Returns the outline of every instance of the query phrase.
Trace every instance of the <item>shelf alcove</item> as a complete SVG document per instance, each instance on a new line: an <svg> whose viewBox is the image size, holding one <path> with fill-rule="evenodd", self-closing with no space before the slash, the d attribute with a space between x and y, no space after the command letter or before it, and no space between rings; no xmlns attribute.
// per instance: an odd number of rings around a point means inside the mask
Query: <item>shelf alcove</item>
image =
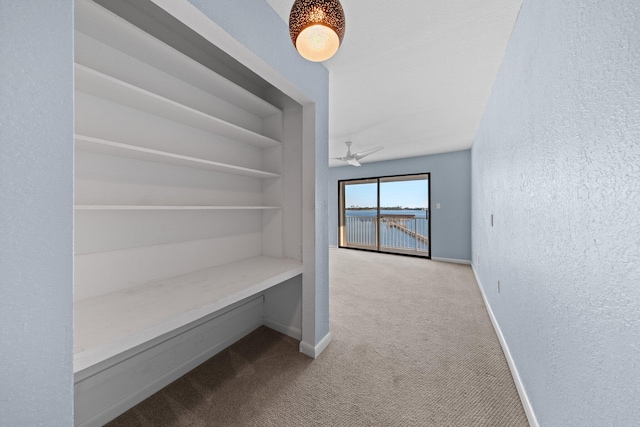
<svg viewBox="0 0 640 427"><path fill-rule="evenodd" d="M301 340L302 333L303 216L302 197L302 107L271 86L258 91L245 70L232 77L237 65L221 65L222 72L209 64L224 62L182 34L163 32L163 40L91 0L77 0L75 16L75 191L74 344L75 421L77 425L101 425L263 324ZM118 12L144 2L101 2ZM153 27L158 17L150 16L145 25ZM165 42L171 37L182 50Z"/></svg>

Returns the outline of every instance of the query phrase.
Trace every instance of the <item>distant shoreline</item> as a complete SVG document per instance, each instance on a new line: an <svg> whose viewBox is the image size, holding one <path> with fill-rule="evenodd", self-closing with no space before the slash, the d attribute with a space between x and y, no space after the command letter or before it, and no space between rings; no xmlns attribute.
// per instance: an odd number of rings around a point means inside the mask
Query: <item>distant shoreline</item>
<svg viewBox="0 0 640 427"><path fill-rule="evenodd" d="M380 215L413 215L417 218L429 218L430 214L429 209L421 208L423 209L396 209L380 208ZM348 217L374 217L378 215L378 210L375 208L355 208L351 209L345 209L345 215Z"/></svg>

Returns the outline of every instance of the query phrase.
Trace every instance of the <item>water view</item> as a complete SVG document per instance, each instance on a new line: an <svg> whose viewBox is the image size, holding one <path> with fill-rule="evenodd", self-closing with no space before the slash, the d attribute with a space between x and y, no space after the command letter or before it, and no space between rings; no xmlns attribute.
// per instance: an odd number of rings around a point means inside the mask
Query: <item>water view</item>
<svg viewBox="0 0 640 427"><path fill-rule="evenodd" d="M341 217L340 240L341 246L424 256L429 256L430 245L429 240L429 174L416 174L414 175L392 176L341 181L339 187L342 209Z"/></svg>
<svg viewBox="0 0 640 427"><path fill-rule="evenodd" d="M379 220L377 216L377 209L369 208L360 208L358 209L345 209L346 229L346 240L348 246L361 247L377 247L377 232L379 228L380 244L381 248L400 250L429 251L428 209L381 209Z"/></svg>

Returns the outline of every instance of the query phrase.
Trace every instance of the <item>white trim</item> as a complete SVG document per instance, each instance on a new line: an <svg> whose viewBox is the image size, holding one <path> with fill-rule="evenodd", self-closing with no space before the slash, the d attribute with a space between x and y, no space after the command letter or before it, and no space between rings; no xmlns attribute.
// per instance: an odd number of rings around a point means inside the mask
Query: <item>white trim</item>
<svg viewBox="0 0 640 427"><path fill-rule="evenodd" d="M328 346L332 339L332 334L329 332L314 346L303 341L300 342L300 352L314 359L316 359L327 346Z"/></svg>
<svg viewBox="0 0 640 427"><path fill-rule="evenodd" d="M472 269L477 283L493 326L502 348L513 378L525 412L526 416L531 427L539 427L538 421L519 374L517 368L501 330L487 299L482 285L474 265L471 264Z"/></svg>
<svg viewBox="0 0 640 427"><path fill-rule="evenodd" d="M432 255L431 260L434 261L442 262L455 263L460 264L471 265L471 261L469 260L455 259L448 258L434 257Z"/></svg>
<svg viewBox="0 0 640 427"><path fill-rule="evenodd" d="M302 336L301 329L291 325L287 325L269 318L265 317L263 322L265 326L276 331L288 336L297 340L301 340Z"/></svg>

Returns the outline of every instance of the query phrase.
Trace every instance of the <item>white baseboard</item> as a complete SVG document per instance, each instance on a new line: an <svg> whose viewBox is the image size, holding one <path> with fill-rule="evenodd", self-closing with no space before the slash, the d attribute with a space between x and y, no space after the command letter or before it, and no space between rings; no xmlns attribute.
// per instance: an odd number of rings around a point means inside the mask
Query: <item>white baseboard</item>
<svg viewBox="0 0 640 427"><path fill-rule="evenodd" d="M513 378L525 412L526 416L531 427L539 427L538 421L519 374L517 368L501 330L487 299L482 285L474 265L472 264L472 269L474 274L483 299L493 326L502 348Z"/></svg>
<svg viewBox="0 0 640 427"><path fill-rule="evenodd" d="M455 259L448 258L434 257L432 255L431 260L434 261L444 262L471 265L471 261L469 260Z"/></svg>
<svg viewBox="0 0 640 427"><path fill-rule="evenodd" d="M332 339L332 335L329 331L315 346L303 341L300 342L300 346L299 348L302 353L314 359L316 359L327 346L328 346Z"/></svg>
<svg viewBox="0 0 640 427"><path fill-rule="evenodd" d="M297 340L302 340L302 334L301 329L290 325L286 325L269 318L264 317L264 326L274 330Z"/></svg>

